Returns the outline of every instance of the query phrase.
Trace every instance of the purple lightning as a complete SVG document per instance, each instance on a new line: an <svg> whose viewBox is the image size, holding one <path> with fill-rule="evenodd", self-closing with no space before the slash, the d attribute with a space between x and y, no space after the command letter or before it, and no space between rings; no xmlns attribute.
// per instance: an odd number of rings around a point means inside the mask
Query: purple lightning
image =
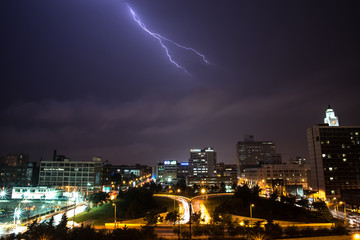
<svg viewBox="0 0 360 240"><path fill-rule="evenodd" d="M191 51L199 56L203 59L203 61L209 64L210 62L207 60L206 59L204 55L195 50L195 49L184 46L175 42L160 35L161 34L151 32L145 25L138 17L129 5L128 6L128 7L133 17L134 21L138 23L138 24L144 31L148 33L159 41L160 45L163 47L170 62L174 64L177 67L183 70L187 73L188 73L185 67L182 66L173 60L169 52L168 48L163 42L163 41L167 41L171 43L180 48L182 48Z"/></svg>

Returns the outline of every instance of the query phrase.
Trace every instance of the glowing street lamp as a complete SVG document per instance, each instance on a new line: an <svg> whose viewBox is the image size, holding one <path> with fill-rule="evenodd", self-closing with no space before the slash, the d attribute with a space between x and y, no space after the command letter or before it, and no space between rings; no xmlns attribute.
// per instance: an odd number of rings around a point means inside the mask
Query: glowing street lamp
<svg viewBox="0 0 360 240"><path fill-rule="evenodd" d="M111 205L115 207L114 210L114 230L116 227L116 204L114 203Z"/></svg>
<svg viewBox="0 0 360 240"><path fill-rule="evenodd" d="M6 192L3 188L0 192L0 198L5 198L6 194Z"/></svg>
<svg viewBox="0 0 360 240"><path fill-rule="evenodd" d="M252 204L250 206L250 226L252 226L252 208L256 205Z"/></svg>

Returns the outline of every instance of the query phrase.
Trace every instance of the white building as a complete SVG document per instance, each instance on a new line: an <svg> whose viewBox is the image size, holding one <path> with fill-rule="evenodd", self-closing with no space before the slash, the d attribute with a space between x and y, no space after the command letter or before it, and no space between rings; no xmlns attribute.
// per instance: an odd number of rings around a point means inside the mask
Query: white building
<svg viewBox="0 0 360 240"><path fill-rule="evenodd" d="M12 189L12 194L11 198L14 199L18 199L39 200L53 200L58 199L62 196L62 192L64 192L52 187L14 187Z"/></svg>
<svg viewBox="0 0 360 240"><path fill-rule="evenodd" d="M93 161L71 161L68 159L57 161L41 161L39 175L39 179L38 186L60 186L68 186L73 187L81 191L86 191L87 193L100 191L101 187L101 182L102 162L100 158L93 158Z"/></svg>
<svg viewBox="0 0 360 240"><path fill-rule="evenodd" d="M217 156L216 153L213 148L209 147L202 149L191 149L190 152L189 167L190 175L194 177L212 177L216 176L216 160Z"/></svg>

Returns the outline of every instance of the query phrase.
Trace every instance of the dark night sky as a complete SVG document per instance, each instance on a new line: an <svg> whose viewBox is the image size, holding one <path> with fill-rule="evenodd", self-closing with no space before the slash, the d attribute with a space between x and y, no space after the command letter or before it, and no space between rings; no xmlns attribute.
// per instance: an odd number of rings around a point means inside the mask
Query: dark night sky
<svg viewBox="0 0 360 240"><path fill-rule="evenodd" d="M235 143L243 140L244 134L254 134L256 140L273 140L285 160L298 155L307 156L306 129L323 121L328 103L333 107L341 125L360 125L360 46L359 1L282 1L140 0L126 2L118 0L30 0L26 1L4 0L0 2L1 46L0 144L0 154L26 152L32 161L49 160L54 149L74 160L89 160L94 156L100 156L115 164L141 163L150 165L166 159L187 160L190 148L214 147L218 154L218 160L235 164ZM149 29L186 46L192 47L205 54L212 64L206 64L196 55L168 44L173 58L187 68L191 75L186 74L169 62L158 41L142 30L131 17L127 2Z"/></svg>

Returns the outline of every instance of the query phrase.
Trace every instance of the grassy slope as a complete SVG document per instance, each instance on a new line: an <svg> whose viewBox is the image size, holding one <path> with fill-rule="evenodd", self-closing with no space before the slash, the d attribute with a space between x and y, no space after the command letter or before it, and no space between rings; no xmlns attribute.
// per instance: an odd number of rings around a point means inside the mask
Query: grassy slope
<svg viewBox="0 0 360 240"><path fill-rule="evenodd" d="M215 197L209 197L206 201L205 199L204 204L208 211L211 216L213 216L213 213L217 206L218 206L224 202L225 201L232 198L232 196L217 196Z"/></svg>
<svg viewBox="0 0 360 240"><path fill-rule="evenodd" d="M78 223L89 221L93 220L92 224L99 225L103 225L107 222L113 222L114 220L114 207L110 204L112 203L107 203L101 206L92 208L89 212L84 212L76 215L74 220ZM165 207L171 211L173 208L174 204L172 199L156 197L154 197L158 206L159 207L155 209L155 211L160 210ZM117 216L121 215L121 213L125 211L124 207L123 206L123 200L119 199L117 199L113 202L116 202L117 206ZM145 216L138 216L140 218ZM125 219L118 219L121 220L127 220ZM68 219L71 220L73 219Z"/></svg>
<svg viewBox="0 0 360 240"><path fill-rule="evenodd" d="M266 219L268 218L270 210L273 216L272 219L277 220L293 221L306 222L326 222L326 221L317 217L311 215L311 211L300 208L295 207L291 207L285 204L279 202L275 202L271 209L269 205L268 199L260 199L260 206L258 203L253 209L253 217ZM227 200L229 200L231 204L229 204L230 213L241 216L245 216L249 217L249 208L244 208L239 204L237 199L232 199L231 200L232 196L218 196L216 197L208 198L204 203L210 214L212 216L214 211L216 207L223 203Z"/></svg>

